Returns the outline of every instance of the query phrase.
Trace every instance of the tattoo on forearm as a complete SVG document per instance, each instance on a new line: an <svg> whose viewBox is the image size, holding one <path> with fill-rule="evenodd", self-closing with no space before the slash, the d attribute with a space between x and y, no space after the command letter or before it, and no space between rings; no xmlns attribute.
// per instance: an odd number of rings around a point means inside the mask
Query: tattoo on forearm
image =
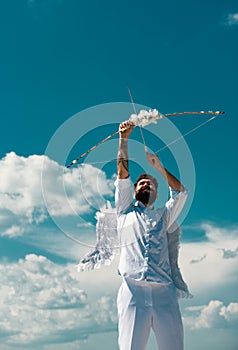
<svg viewBox="0 0 238 350"><path fill-rule="evenodd" d="M128 144L127 140L121 139L120 138L119 146L117 162L118 166L118 170L121 166L122 167L128 172Z"/></svg>
<svg viewBox="0 0 238 350"><path fill-rule="evenodd" d="M124 156L119 153L118 156L118 168L121 164L123 166L126 171L128 171L128 160L123 157Z"/></svg>

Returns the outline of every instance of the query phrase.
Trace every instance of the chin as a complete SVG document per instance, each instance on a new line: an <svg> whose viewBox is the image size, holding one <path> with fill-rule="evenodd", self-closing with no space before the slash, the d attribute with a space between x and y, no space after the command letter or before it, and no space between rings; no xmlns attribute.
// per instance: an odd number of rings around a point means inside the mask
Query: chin
<svg viewBox="0 0 238 350"><path fill-rule="evenodd" d="M135 198L137 200L141 202L145 205L151 205L155 202L156 198L155 194L152 192L150 192L146 190L145 191L136 193Z"/></svg>

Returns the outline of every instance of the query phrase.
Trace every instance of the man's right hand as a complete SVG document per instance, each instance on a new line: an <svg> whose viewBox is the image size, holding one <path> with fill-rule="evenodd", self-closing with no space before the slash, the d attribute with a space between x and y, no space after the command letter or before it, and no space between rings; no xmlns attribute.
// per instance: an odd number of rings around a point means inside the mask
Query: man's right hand
<svg viewBox="0 0 238 350"><path fill-rule="evenodd" d="M132 121L128 120L129 121L122 122L119 127L119 131L121 139L122 138L127 138L125 139L129 138L130 135L134 127L134 125Z"/></svg>

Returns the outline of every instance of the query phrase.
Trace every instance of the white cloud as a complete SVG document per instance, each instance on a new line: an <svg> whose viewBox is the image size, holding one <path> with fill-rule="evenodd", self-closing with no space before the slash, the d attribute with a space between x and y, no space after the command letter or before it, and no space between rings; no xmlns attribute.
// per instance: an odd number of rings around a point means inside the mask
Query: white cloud
<svg viewBox="0 0 238 350"><path fill-rule="evenodd" d="M229 322L230 322L238 324L238 303L230 303L226 308L225 306L221 308L221 313L220 311L221 316L222 316Z"/></svg>
<svg viewBox="0 0 238 350"><path fill-rule="evenodd" d="M189 307L185 309L184 324L191 329L214 328L224 328L232 326L238 326L238 303L231 303L226 306L221 301L215 300L211 300L208 305L199 306L195 307Z"/></svg>
<svg viewBox="0 0 238 350"><path fill-rule="evenodd" d="M0 215L1 219L0 234L11 237L20 236L32 230L32 225L38 225L45 222L48 218L48 212L55 218L68 218L68 224L77 218L77 223L80 222L80 215L85 214L98 209L104 200L104 196L113 196L113 191L112 180L107 180L104 172L90 165L81 166L73 169L67 169L45 156L34 155L27 157L21 157L12 152L4 158L0 160Z"/></svg>
<svg viewBox="0 0 238 350"><path fill-rule="evenodd" d="M238 258L237 254L230 254L231 257L228 259L224 252L231 251L234 253L234 248L238 246L238 231L237 227L232 227L222 228L210 223L204 223L195 229L198 230L205 231L205 239L201 241L185 243L181 244L180 261L181 269L190 288L192 293L196 296L199 295L209 295L210 291L216 289L220 291L225 287L230 286L232 288L237 287L237 281L233 278L237 273L237 268ZM190 231L190 237L192 238L194 227L189 228L191 229L185 228Z"/></svg>
<svg viewBox="0 0 238 350"><path fill-rule="evenodd" d="M238 13L231 13L233 14L229 14L226 19L225 23L228 25L232 26L233 25L238 25Z"/></svg>
<svg viewBox="0 0 238 350"><path fill-rule="evenodd" d="M116 330L116 316L115 297L100 297L106 290L114 294L120 282L120 278L116 276L116 265L88 273L78 274L74 267L56 265L45 258L34 255L30 255L16 263L0 265L1 293L0 310L0 335L9 346L19 344L24 347L38 344L71 342L86 338L92 333ZM56 228L49 222L41 188L41 172L43 160L45 165L44 180L44 189L49 210L53 215L79 231L83 242L90 236L94 239L94 227L89 227L85 222L72 220L82 214L94 209L104 200L103 196L112 194L112 182L107 180L104 173L89 165L68 170L44 156L19 157L13 152L0 161L0 195L4 201L0 200L0 232L11 237L27 237L27 242L35 244L57 254L68 257L83 257L88 248L79 246L56 234ZM211 299L211 290L221 290L225 286L234 286L238 282L233 278L237 271L238 228L222 228L212 224L204 223L198 229L205 231L206 241L183 243L181 247L181 265L185 278L197 300L201 296ZM216 299L208 304L185 310L185 322L191 329L194 322L194 329L231 325L237 322L237 303L231 302L226 304ZM89 303L87 297L88 290L93 301ZM29 328L33 330L29 336Z"/></svg>
<svg viewBox="0 0 238 350"><path fill-rule="evenodd" d="M79 341L84 342L91 335L98 333L116 332L117 325L116 296L110 296L114 287L110 287L112 276L117 273L109 268L87 273L78 274L72 265L56 265L44 257L31 254L15 263L0 265L1 292L0 307L0 336L2 346L7 346L11 349L17 347L46 349L58 343L67 343L67 348L71 349L84 348ZM226 304L219 300L211 300L208 304L184 308L184 325L190 330L196 330L235 327L238 323L238 303L232 302ZM89 285L95 296L88 296L85 290ZM113 284L118 280L114 279Z"/></svg>
<svg viewBox="0 0 238 350"><path fill-rule="evenodd" d="M54 264L43 256L38 256L31 254L15 263L0 265L1 292L0 309L0 331L1 343L6 345L13 346L33 347L40 344L72 342L87 338L91 334L103 332L116 331L116 313L115 300L108 296L97 296L96 305L89 305L85 291L81 289L81 285L78 278L74 277L71 273L72 266L63 266Z"/></svg>

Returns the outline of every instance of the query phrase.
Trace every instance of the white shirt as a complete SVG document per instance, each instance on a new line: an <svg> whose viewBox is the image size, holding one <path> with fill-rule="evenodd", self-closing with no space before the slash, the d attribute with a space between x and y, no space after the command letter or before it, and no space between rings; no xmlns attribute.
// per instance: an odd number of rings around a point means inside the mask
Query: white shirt
<svg viewBox="0 0 238 350"><path fill-rule="evenodd" d="M171 273L168 254L167 231L176 219L184 206L187 196L187 191L180 192L170 189L170 197L163 208L156 209L152 206L146 208L142 203L138 201L134 204L132 203L133 195L131 190L132 184L130 178L126 179L117 179L115 183L116 189L115 196L115 200L117 212L117 226L121 250L119 265L118 269L121 276L125 278L131 278L137 280L145 280L155 282L172 282Z"/></svg>

